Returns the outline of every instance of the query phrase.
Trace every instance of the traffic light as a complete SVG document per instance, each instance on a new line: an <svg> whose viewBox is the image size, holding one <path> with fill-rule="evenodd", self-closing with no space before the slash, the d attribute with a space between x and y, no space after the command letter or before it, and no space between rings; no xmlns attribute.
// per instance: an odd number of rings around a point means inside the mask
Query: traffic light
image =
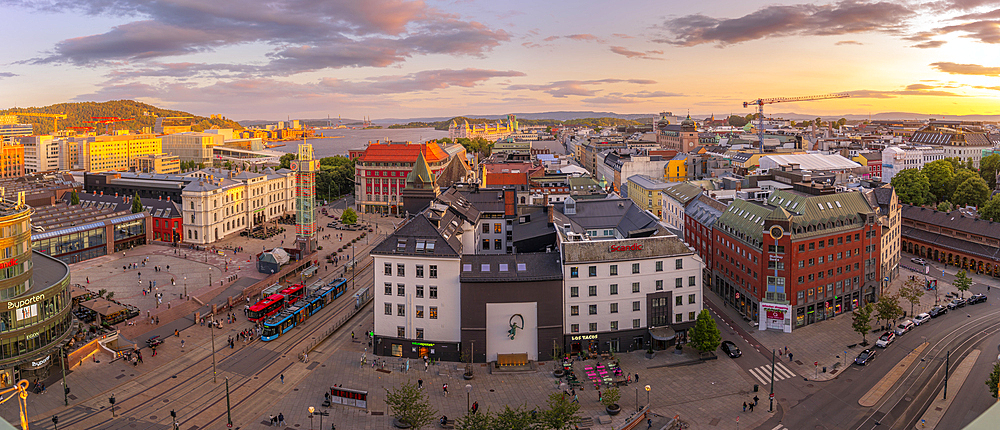
<svg viewBox="0 0 1000 430"><path fill-rule="evenodd" d="M174 411L176 410L172 410L171 409L170 414L172 418L176 418L177 416L176 412Z"/></svg>
<svg viewBox="0 0 1000 430"><path fill-rule="evenodd" d="M108 400L111 405L114 405L116 401L116 400L113 394Z"/></svg>

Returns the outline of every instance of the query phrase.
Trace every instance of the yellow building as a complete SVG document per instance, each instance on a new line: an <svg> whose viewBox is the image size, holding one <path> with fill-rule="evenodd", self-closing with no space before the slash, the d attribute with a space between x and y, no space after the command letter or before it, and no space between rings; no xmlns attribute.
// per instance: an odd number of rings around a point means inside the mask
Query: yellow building
<svg viewBox="0 0 1000 430"><path fill-rule="evenodd" d="M662 201L661 194L670 184L659 179L644 175L634 175L627 178L627 197L633 201L639 208L649 211L661 219L663 219Z"/></svg>
<svg viewBox="0 0 1000 430"><path fill-rule="evenodd" d="M176 174L180 173L180 161L178 156L162 154L149 154L136 157L136 171L145 173L168 174Z"/></svg>
<svg viewBox="0 0 1000 430"><path fill-rule="evenodd" d="M688 180L687 175L687 162L686 158L682 158L678 159L676 158L669 161L664 167L664 179L668 182L680 182Z"/></svg>
<svg viewBox="0 0 1000 430"><path fill-rule="evenodd" d="M86 171L94 173L109 171L128 171L136 168L137 158L146 155L157 155L162 154L161 139L151 134L126 134L111 136L96 136L93 141L80 142L79 157L80 167Z"/></svg>

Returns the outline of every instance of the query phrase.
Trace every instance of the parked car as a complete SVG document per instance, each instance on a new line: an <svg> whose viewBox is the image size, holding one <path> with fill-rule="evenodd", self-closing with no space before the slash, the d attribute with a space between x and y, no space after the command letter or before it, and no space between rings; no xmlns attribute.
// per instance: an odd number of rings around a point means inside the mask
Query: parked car
<svg viewBox="0 0 1000 430"><path fill-rule="evenodd" d="M921 265L925 265L927 264L925 260L921 258L911 258L911 262Z"/></svg>
<svg viewBox="0 0 1000 430"><path fill-rule="evenodd" d="M328 229L329 228L337 228L337 225L333 222L331 222L327 224Z"/></svg>
<svg viewBox="0 0 1000 430"><path fill-rule="evenodd" d="M877 355L877 351L873 349L866 349L861 352L855 359L855 364L860 365L865 365L873 359Z"/></svg>
<svg viewBox="0 0 1000 430"><path fill-rule="evenodd" d="M898 325L895 330L895 334L898 336L901 336L905 334L915 327L915 323L910 320L905 320Z"/></svg>
<svg viewBox="0 0 1000 430"><path fill-rule="evenodd" d="M742 353L738 347L731 341L726 340L721 343L721 347L722 351L726 353L729 357L734 358L740 357Z"/></svg>
<svg viewBox="0 0 1000 430"><path fill-rule="evenodd" d="M896 334L891 331L887 331L875 342L877 347L885 348L891 344L896 338Z"/></svg>
<svg viewBox="0 0 1000 430"><path fill-rule="evenodd" d="M913 322L918 326L928 321L933 317L927 313L920 313L914 318Z"/></svg>
<svg viewBox="0 0 1000 430"><path fill-rule="evenodd" d="M978 293L970 297L967 301L968 304L976 304L981 302L985 302L987 300L987 296L984 294Z"/></svg>
<svg viewBox="0 0 1000 430"><path fill-rule="evenodd" d="M964 307L966 304L966 300L960 298L956 298L947 304L948 309L954 309Z"/></svg>
<svg viewBox="0 0 1000 430"><path fill-rule="evenodd" d="M948 312L948 310L945 306L935 305L929 312L930 316L933 318L944 315Z"/></svg>

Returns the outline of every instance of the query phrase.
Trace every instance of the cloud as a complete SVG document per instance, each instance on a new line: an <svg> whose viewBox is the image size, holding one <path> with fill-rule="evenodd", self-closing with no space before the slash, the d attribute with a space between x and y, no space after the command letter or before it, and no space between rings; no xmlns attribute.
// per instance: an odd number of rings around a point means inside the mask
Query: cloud
<svg viewBox="0 0 1000 430"><path fill-rule="evenodd" d="M1000 9L996 9L988 12L967 14L953 18L955 20L972 20L995 19L1000 19Z"/></svg>
<svg viewBox="0 0 1000 430"><path fill-rule="evenodd" d="M992 44L1000 43L1000 21L996 20L985 20L956 25L946 26L936 30L940 33L963 32L968 33L962 37L977 39L981 42Z"/></svg>
<svg viewBox="0 0 1000 430"><path fill-rule="evenodd" d="M629 98L617 96L612 96L608 95L610 96L605 96L589 98L579 100L584 103L593 104L612 104L614 105L631 103L634 101Z"/></svg>
<svg viewBox="0 0 1000 430"><path fill-rule="evenodd" d="M644 52L632 51L624 47L618 46L610 46L610 51L616 54L622 55L628 58L636 58L654 60L663 60L663 58L655 57L651 56L651 54L662 55L663 51L655 50L657 51L648 51Z"/></svg>
<svg viewBox="0 0 1000 430"><path fill-rule="evenodd" d="M1000 67L991 67L974 64L961 64L949 62L936 62L929 65L944 73L963 75L998 76L1000 76Z"/></svg>
<svg viewBox="0 0 1000 430"><path fill-rule="evenodd" d="M615 33L611 35L614 37L625 39L631 39L635 37L625 34L619 33Z"/></svg>
<svg viewBox="0 0 1000 430"><path fill-rule="evenodd" d="M20 76L16 74L9 72L0 72L0 78L6 78Z"/></svg>
<svg viewBox="0 0 1000 430"><path fill-rule="evenodd" d="M679 93L670 93L663 91L655 91L651 92L647 91L640 91L638 92L624 95L625 97L640 98L649 98L672 97L682 97L686 95Z"/></svg>
<svg viewBox="0 0 1000 430"><path fill-rule="evenodd" d="M906 90L928 90L932 89L937 88L937 87L929 85L923 84L911 84L906 87Z"/></svg>
<svg viewBox="0 0 1000 430"><path fill-rule="evenodd" d="M575 34L571 35L565 36L565 38L578 41L585 41L604 42L599 38L591 34Z"/></svg>
<svg viewBox="0 0 1000 430"><path fill-rule="evenodd" d="M193 2L182 0L147 1L141 0L83 0L76 2L59 0L46 2L21 2L23 7L52 12L78 13L127 19L143 18L116 26L104 33L70 38L57 43L49 53L28 61L36 64L65 63L80 65L120 64L121 60L132 62L185 54L214 51L221 48L256 43L272 45L276 50L269 55L271 65L259 68L258 73L284 75L325 68L360 67L383 67L401 62L412 56L435 54L463 56L481 56L511 37L506 32L435 9L420 1L390 0L274 0L263 5L253 0L221 0L209 2Z"/></svg>
<svg viewBox="0 0 1000 430"><path fill-rule="evenodd" d="M936 90L910 89L908 86L905 90L862 90L850 91L851 98L873 98L882 99L897 98L901 96L933 96L956 97L966 97L963 95L947 91ZM914 85L909 86L913 87Z"/></svg>
<svg viewBox="0 0 1000 430"><path fill-rule="evenodd" d="M937 40L933 40L924 42L915 45L911 45L911 47L924 49L931 48L936 48L941 46L945 44L945 41Z"/></svg>
<svg viewBox="0 0 1000 430"><path fill-rule="evenodd" d="M511 85L506 88L508 90L522 90L539 91L547 93L558 98L564 98L570 96L579 96L592 97L597 94L598 89L585 88L589 86L603 84L628 83L642 85L648 85L655 84L656 81L640 79L602 79L600 80L590 80L586 81L574 80L557 81L547 84L525 84Z"/></svg>
<svg viewBox="0 0 1000 430"><path fill-rule="evenodd" d="M834 44L838 46L845 45L864 45L863 43L853 40L842 40L844 41L839 41Z"/></svg>
<svg viewBox="0 0 1000 430"><path fill-rule="evenodd" d="M385 76L359 81L350 81L331 78L324 79L318 84L325 91L347 94L384 94L405 93L443 89L454 86L466 88L471 88L484 81L499 77L516 77L525 76L524 73L512 70L504 71L467 68L460 70L454 70L448 69L423 71L402 76Z"/></svg>
<svg viewBox="0 0 1000 430"><path fill-rule="evenodd" d="M1000 91L1000 86L973 86L973 88Z"/></svg>
<svg viewBox="0 0 1000 430"><path fill-rule="evenodd" d="M886 2L864 3L851 0L844 0L840 2L822 5L808 4L776 5L767 6L740 18L719 19L699 14L689 15L668 20L658 27L671 35L654 41L681 46L694 46L702 44L713 43L720 47L743 42L773 37L812 35L839 35L874 32L896 34L904 29L904 21L915 16L915 12L902 4Z"/></svg>

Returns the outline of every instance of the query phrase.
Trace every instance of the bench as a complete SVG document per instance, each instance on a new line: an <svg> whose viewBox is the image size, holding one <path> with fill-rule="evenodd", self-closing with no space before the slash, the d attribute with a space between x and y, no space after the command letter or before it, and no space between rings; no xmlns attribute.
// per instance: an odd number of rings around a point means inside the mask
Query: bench
<svg viewBox="0 0 1000 430"><path fill-rule="evenodd" d="M441 428L448 429L454 429L455 421L454 419L448 419L445 424L441 424L440 420L438 420L438 423Z"/></svg>
<svg viewBox="0 0 1000 430"><path fill-rule="evenodd" d="M497 367L518 366L526 366L528 363L528 357L527 353L513 353L511 354L498 354L497 363Z"/></svg>

